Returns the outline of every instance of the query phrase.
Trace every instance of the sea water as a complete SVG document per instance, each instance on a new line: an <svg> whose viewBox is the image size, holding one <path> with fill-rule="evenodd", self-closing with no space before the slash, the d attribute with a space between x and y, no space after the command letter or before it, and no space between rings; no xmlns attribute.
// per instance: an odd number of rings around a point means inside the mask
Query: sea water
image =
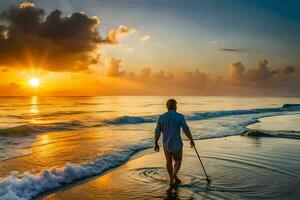
<svg viewBox="0 0 300 200"><path fill-rule="evenodd" d="M136 97L132 96L128 97L123 96L109 97L0 97L0 199L30 199L41 193L64 186L78 180L97 175L125 163L136 153L144 149L152 147L155 122L160 113L165 112L165 102L170 97L152 97L142 96ZM300 98L276 97L261 98L239 97L174 97L178 102L178 111L184 114L191 129L195 139L217 138L243 134L251 129L259 130L272 137L286 137L291 139L299 138L299 123L294 123L292 128L287 127L283 128L279 125L282 120L276 118L277 126L268 125L270 128L261 128L265 120L271 117L283 117L285 121L299 121L300 109Z"/></svg>

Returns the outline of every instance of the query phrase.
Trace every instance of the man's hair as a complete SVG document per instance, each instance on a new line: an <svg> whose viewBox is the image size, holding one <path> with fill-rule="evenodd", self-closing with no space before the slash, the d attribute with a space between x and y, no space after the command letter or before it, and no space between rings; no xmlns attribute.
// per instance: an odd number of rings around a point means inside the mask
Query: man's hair
<svg viewBox="0 0 300 200"><path fill-rule="evenodd" d="M166 106L168 110L172 109L175 110L176 106L177 103L175 99L169 99L166 104Z"/></svg>

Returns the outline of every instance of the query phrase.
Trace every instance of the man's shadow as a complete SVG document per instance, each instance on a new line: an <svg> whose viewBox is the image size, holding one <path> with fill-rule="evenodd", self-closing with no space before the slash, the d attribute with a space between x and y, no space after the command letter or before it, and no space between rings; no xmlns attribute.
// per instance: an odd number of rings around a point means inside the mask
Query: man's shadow
<svg viewBox="0 0 300 200"><path fill-rule="evenodd" d="M180 198L178 196L178 187L177 185L173 185L172 187L171 185L167 191L167 196L163 199L166 200L180 200Z"/></svg>

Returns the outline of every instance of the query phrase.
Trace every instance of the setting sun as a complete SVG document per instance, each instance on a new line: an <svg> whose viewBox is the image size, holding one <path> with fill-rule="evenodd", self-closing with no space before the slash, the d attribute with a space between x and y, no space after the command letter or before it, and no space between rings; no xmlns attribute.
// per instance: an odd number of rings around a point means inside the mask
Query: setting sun
<svg viewBox="0 0 300 200"><path fill-rule="evenodd" d="M29 82L30 86L35 88L39 87L40 83L40 80L37 78L34 77L30 79Z"/></svg>

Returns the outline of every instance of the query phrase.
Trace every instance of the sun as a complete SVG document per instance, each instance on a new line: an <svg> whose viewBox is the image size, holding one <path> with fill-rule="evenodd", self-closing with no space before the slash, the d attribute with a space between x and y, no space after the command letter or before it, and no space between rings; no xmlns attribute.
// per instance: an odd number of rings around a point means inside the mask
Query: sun
<svg viewBox="0 0 300 200"><path fill-rule="evenodd" d="M34 77L30 79L29 82L30 86L36 88L40 86L40 80L38 78Z"/></svg>

